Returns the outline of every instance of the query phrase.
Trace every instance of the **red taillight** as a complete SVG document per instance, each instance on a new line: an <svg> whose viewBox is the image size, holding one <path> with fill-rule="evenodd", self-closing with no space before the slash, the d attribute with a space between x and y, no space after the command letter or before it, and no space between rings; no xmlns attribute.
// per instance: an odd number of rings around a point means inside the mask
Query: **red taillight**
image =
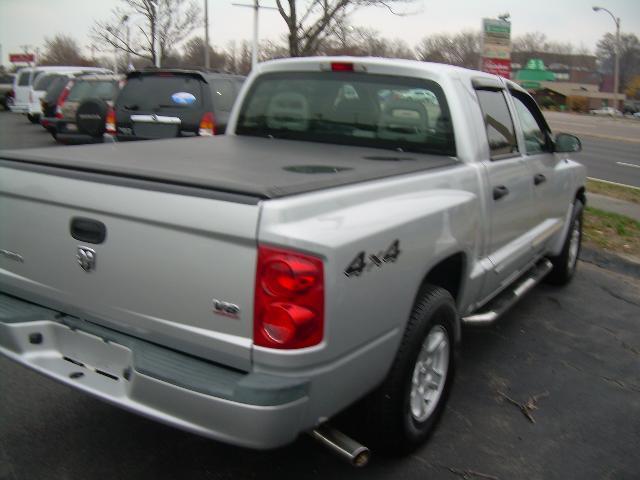
<svg viewBox="0 0 640 480"><path fill-rule="evenodd" d="M109 105L105 119L105 130L107 134L116 135L116 117L114 108Z"/></svg>
<svg viewBox="0 0 640 480"><path fill-rule="evenodd" d="M341 72L350 72L354 71L354 65L353 63L343 62L332 62L331 65L331 69L332 71Z"/></svg>
<svg viewBox="0 0 640 480"><path fill-rule="evenodd" d="M55 117L61 119L63 118L62 112L62 108L68 96L72 86L74 82L69 81L66 86L60 94L57 100L56 107Z"/></svg>
<svg viewBox="0 0 640 480"><path fill-rule="evenodd" d="M198 134L201 136L209 136L217 134L214 114L211 112L205 112L202 117L199 126L199 130Z"/></svg>
<svg viewBox="0 0 640 480"><path fill-rule="evenodd" d="M323 340L324 326L324 287L323 264L320 259L301 253L271 247L259 246L255 288L254 323L254 344L260 346L281 349L294 349L308 347L319 344Z"/></svg>

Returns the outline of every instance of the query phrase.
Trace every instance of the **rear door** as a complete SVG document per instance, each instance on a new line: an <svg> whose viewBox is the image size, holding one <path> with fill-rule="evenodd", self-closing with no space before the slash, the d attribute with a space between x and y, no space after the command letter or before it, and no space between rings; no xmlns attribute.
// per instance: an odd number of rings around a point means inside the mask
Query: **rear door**
<svg viewBox="0 0 640 480"><path fill-rule="evenodd" d="M533 194L529 171L519 150L514 124L508 107L505 89L494 85L477 87L476 92L483 115L489 148L489 158L483 162L486 173L486 197L489 203L490 240L488 246L488 257L492 265L483 290L483 297L487 298L511 282L517 274L530 260L532 255L529 234L535 223L532 201Z"/></svg>
<svg viewBox="0 0 640 480"><path fill-rule="evenodd" d="M129 77L116 102L116 115L118 136L123 135L143 139L167 138L181 136L192 136L197 135L204 107L209 103L209 92L203 79L197 75L168 72L142 74Z"/></svg>

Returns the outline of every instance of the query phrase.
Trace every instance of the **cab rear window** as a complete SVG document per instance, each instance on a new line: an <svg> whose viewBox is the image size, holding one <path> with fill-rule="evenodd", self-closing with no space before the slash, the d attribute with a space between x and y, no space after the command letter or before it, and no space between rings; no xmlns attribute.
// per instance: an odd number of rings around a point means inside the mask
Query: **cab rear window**
<svg viewBox="0 0 640 480"><path fill-rule="evenodd" d="M140 110L165 109L196 109L202 106L203 82L199 79L188 76L177 75L165 76L153 76L144 75L128 79L118 98L118 107L133 111Z"/></svg>
<svg viewBox="0 0 640 480"><path fill-rule="evenodd" d="M236 129L237 134L372 147L401 151L421 152L455 156L455 148L453 130L446 98L440 86L431 80L351 72L285 72L262 75L253 84L243 104Z"/></svg>

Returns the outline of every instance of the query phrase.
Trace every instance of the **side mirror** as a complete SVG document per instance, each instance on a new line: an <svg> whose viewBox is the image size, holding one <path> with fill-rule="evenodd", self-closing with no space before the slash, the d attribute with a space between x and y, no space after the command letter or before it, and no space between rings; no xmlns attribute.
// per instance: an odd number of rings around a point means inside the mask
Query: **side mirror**
<svg viewBox="0 0 640 480"><path fill-rule="evenodd" d="M579 138L573 135L564 133L561 133L556 136L555 141L555 147L554 151L557 153L569 153L580 152L582 148Z"/></svg>

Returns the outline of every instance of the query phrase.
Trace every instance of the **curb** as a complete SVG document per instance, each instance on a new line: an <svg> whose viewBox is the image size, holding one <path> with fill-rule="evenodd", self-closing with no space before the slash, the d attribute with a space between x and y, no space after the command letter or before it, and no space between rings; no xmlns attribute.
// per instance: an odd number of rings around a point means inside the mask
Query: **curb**
<svg viewBox="0 0 640 480"><path fill-rule="evenodd" d="M624 257L599 249L588 246L582 245L580 256L580 260L630 276L637 278L640 278L640 264Z"/></svg>

